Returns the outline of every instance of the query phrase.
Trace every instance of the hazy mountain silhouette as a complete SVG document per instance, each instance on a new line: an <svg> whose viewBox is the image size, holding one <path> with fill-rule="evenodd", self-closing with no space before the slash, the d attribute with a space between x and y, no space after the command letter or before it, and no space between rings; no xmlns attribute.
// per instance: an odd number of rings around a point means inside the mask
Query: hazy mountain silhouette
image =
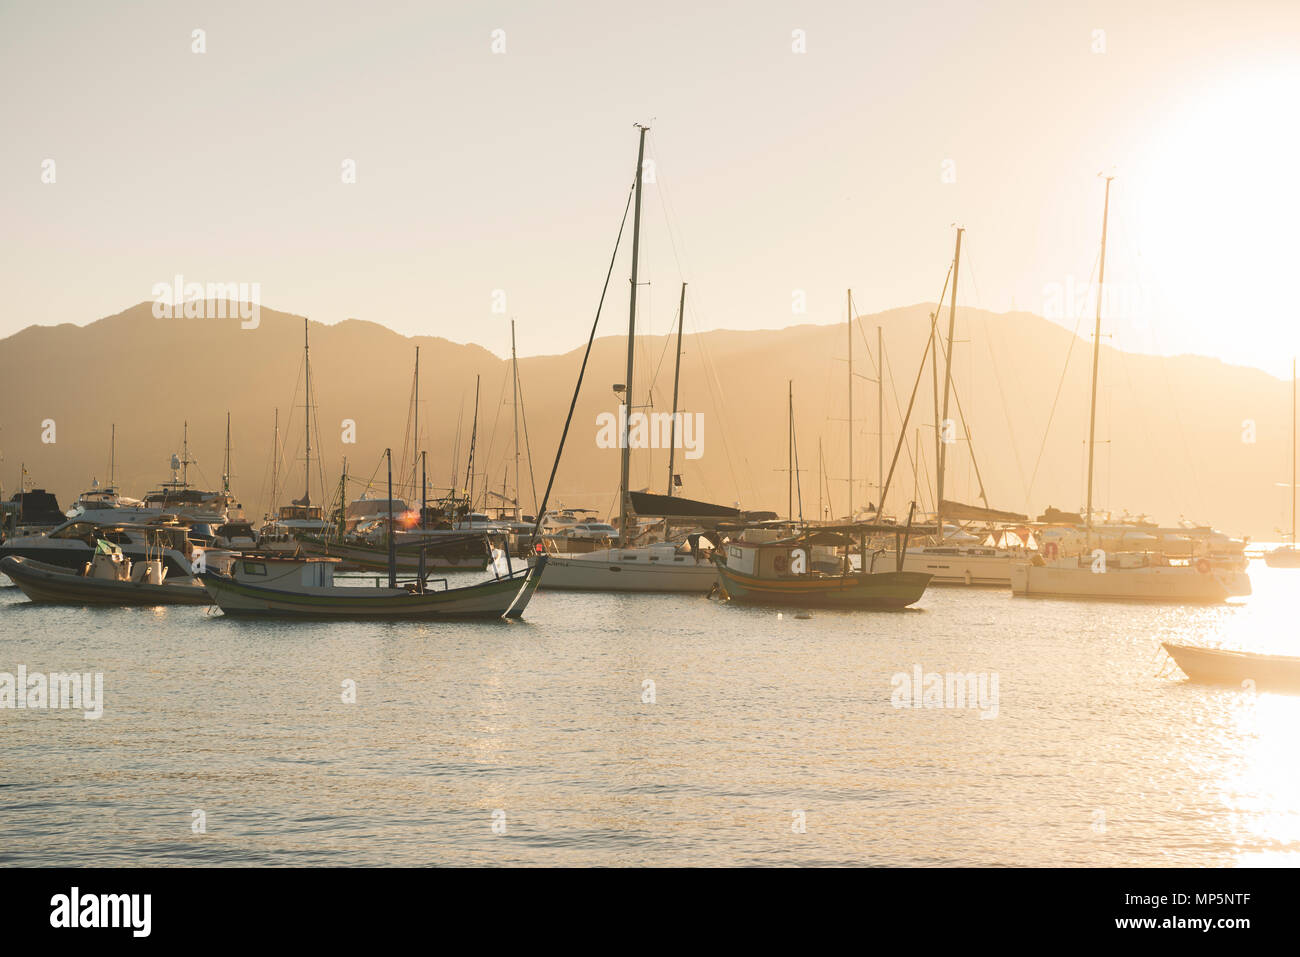
<svg viewBox="0 0 1300 957"><path fill-rule="evenodd" d="M64 507L96 477L106 483L111 422L117 424L118 485L138 497L169 477L168 459L181 448L182 422L188 421L195 484L220 486L227 409L232 414L235 489L253 518L270 508L273 410L279 407L284 456L281 503L303 494L302 396L294 397L302 359L303 319L264 308L256 329L241 329L239 319L158 319L147 302L84 326L30 327L0 342L0 478L8 495L16 488L21 462L35 485L56 490ZM1161 357L1123 353L1103 346L1095 498L1099 507L1126 508L1171 525L1181 516L1264 540L1289 522L1290 439L1291 384L1256 370L1195 356ZM682 362L681 408L704 414L703 457L676 461L688 497L786 511L787 379L793 382L804 515L818 512L819 438L826 467L820 497L834 515L845 514L847 482L847 330L841 325L687 334ZM374 322L353 319L334 325L310 324L314 390L326 492L333 494L345 455L352 478L383 481L382 450L391 445L399 474L417 344L421 351L421 426L431 485L463 484L477 373L482 375L476 472L498 491L513 460L509 363L480 347L430 337L406 338ZM952 379L974 439L975 460L992 506L1036 514L1049 504L1073 511L1082 506L1090 365L1089 321L1078 340L1067 330L1035 315L960 309ZM906 407L928 332L931 305L920 304L864 317L853 331L855 505L877 499L876 387L873 360L877 325L883 328L886 356L886 468L898 437L899 407ZM625 377L621 315L611 310L596 343L551 502L609 510L614 506L620 454L596 444L596 416L618 407L611 386ZM519 360L538 496L543 492L582 356L581 349ZM672 394L672 344L665 336L639 339L635 404L668 411ZM922 504L932 506L933 385L927 361L907 438L910 447L920 429ZM978 503L978 484L954 401L960 442L949 450L947 498ZM667 482L667 450L633 453L633 486L662 491ZM888 510L904 514L915 485L909 451L903 451L887 502ZM1070 362L1049 432L1047 425L1068 351ZM356 421L356 444L340 442L344 419ZM525 457L522 499L529 510L533 502ZM40 441L46 419L55 421L56 442ZM320 477L312 476L312 500L321 499Z"/></svg>

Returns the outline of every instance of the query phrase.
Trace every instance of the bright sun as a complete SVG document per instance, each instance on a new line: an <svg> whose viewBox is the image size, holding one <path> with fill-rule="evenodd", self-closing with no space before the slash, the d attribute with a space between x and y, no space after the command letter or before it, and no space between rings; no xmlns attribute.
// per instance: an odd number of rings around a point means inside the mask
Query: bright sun
<svg viewBox="0 0 1300 957"><path fill-rule="evenodd" d="M1295 120L1295 104L1300 101L1300 68L1264 72L1207 87L1154 120L1146 146L1128 178L1120 168L1116 186L1125 190L1130 216L1131 244L1119 237L1119 250L1130 262L1118 262L1116 281L1130 283L1138 293L1124 298L1134 305L1130 333L1150 338L1140 346L1160 351L1201 352L1252 365L1289 377L1289 357L1300 350L1300 324L1292 284L1300 259L1300 127Z"/></svg>

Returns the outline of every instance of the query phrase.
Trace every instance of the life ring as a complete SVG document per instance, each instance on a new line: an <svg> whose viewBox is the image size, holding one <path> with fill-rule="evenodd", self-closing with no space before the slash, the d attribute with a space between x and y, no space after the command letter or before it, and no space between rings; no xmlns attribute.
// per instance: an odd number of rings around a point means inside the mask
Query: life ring
<svg viewBox="0 0 1300 957"><path fill-rule="evenodd" d="M788 559L783 555L777 555L774 559L773 563L774 569L777 573L786 573L788 566Z"/></svg>
<svg viewBox="0 0 1300 957"><path fill-rule="evenodd" d="M545 550L542 542L539 541L535 543L534 548L535 553L539 555L543 554Z"/></svg>
<svg viewBox="0 0 1300 957"><path fill-rule="evenodd" d="M1055 542L1046 542L1043 547L1043 553L1046 558L1054 559L1058 557L1059 551L1059 545Z"/></svg>
<svg viewBox="0 0 1300 957"><path fill-rule="evenodd" d="M1211 570L1211 564L1206 558L1201 558L1196 561L1195 566L1197 571L1203 574L1208 574Z"/></svg>

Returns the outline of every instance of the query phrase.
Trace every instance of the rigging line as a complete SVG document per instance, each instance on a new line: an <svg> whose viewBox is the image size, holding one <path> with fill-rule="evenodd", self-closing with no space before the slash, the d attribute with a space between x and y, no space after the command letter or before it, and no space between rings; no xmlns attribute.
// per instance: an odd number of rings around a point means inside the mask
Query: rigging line
<svg viewBox="0 0 1300 957"><path fill-rule="evenodd" d="M741 498L741 487L735 466L728 437L729 430L722 412L721 396L722 384L703 332L693 331L692 336L699 349L700 359L706 385L715 414L718 418L720 427L717 431L721 434L724 453L737 501ZM758 500L757 492L753 485L752 474L746 458L745 462L752 501ZM692 303L688 308L693 311L695 307Z"/></svg>
<svg viewBox="0 0 1300 957"><path fill-rule="evenodd" d="M537 542L548 501L554 485L564 446L571 424L605 299L635 189L635 183L629 190L624 212L597 307L596 313L565 422L542 502L535 517L532 541Z"/></svg>
<svg viewBox="0 0 1300 957"><path fill-rule="evenodd" d="M1084 311L1078 311L1076 322L1068 347L1061 375L1045 427L1042 441L1026 493L1025 510L1027 514L1031 513L1030 502L1033 488L1051 430L1051 426L1068 371L1070 358L1075 344L1079 339L1078 332L1084 317ZM1092 283L1092 277L1096 275L1100 254L1099 249L1089 280L1089 287Z"/></svg>
<svg viewBox="0 0 1300 957"><path fill-rule="evenodd" d="M1007 426L1018 474L1023 491L1027 492L1024 473L1014 432L999 371L989 335L989 322L986 318L983 322L984 328L984 339L990 356L992 368ZM977 304L982 303L982 297L979 290L977 278L970 249L970 243L967 239L967 251L968 269ZM972 463L974 459L973 445L971 451Z"/></svg>
<svg viewBox="0 0 1300 957"><path fill-rule="evenodd" d="M693 296L691 307L692 315L696 318L693 336L701 354L701 365L705 368L706 380L723 440L724 451L736 498L741 498L741 489L734 461L726 438L728 422L723 414L718 394L713 391L713 384L709 378L709 369L714 368L713 376L717 379L718 392L722 391L721 381L716 372L716 368L707 351L698 319L697 305L700 295L698 291ZM675 225L678 219L668 186L664 180L658 159L657 138L655 131L649 133L650 148L656 169L655 191L659 196L667 230L669 244L680 278L684 279L688 273L683 261L687 258L684 237L681 250L678 249L677 233L679 229ZM747 473L751 494L757 499L752 473Z"/></svg>
<svg viewBox="0 0 1300 957"><path fill-rule="evenodd" d="M937 328L937 322L953 271L954 262L950 267L945 279L938 306L930 318L930 330L919 366L906 413L901 420L899 442L895 449L883 488L880 494L881 502L877 507L879 515L890 487L901 448L905 443L907 427L924 371L926 359L930 354Z"/></svg>
<svg viewBox="0 0 1300 957"><path fill-rule="evenodd" d="M1187 468L1191 475L1192 488L1187 496L1187 501L1195 503L1195 508L1206 509L1206 502L1203 497L1203 487L1197 466L1197 460L1191 455L1180 413L1181 402L1174 402L1173 406L1175 415L1175 421ZM1157 356L1157 363L1165 389L1164 394L1171 394L1166 365L1160 358L1161 354L1160 344L1157 339L1154 323L1149 323L1150 329L1149 334L1152 353ZM1132 244L1134 251L1134 271L1138 273L1137 288L1144 288L1141 278L1141 266L1142 254L1137 242L1133 239ZM1118 222L1121 228L1126 221L1122 211L1118 215ZM1125 231L1126 235L1134 235L1129 231Z"/></svg>
<svg viewBox="0 0 1300 957"><path fill-rule="evenodd" d="M537 507L537 494L533 462L531 454L531 446L528 429L526 411L524 400L522 383L518 368L516 363L514 375L520 410L520 416L524 430L525 448L528 465L530 483L534 512ZM522 497L521 489L516 489L516 498Z"/></svg>

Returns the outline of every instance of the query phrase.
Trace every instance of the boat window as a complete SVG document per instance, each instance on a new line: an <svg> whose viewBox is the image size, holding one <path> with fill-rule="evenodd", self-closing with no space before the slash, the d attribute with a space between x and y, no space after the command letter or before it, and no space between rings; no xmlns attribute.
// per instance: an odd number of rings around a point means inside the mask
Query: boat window
<svg viewBox="0 0 1300 957"><path fill-rule="evenodd" d="M243 564L243 569L244 573L250 575L265 576L267 572L265 564L261 563L245 561Z"/></svg>

